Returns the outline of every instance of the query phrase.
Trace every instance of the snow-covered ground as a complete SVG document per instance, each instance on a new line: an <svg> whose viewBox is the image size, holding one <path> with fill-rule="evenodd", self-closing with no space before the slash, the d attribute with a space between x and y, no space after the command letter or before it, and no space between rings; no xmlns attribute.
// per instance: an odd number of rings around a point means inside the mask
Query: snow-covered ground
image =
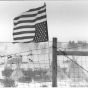
<svg viewBox="0 0 88 88"><path fill-rule="evenodd" d="M11 88L30 88L28 87L33 88L37 88L46 87L51 88L52 87L52 83L50 82L36 83L38 82L34 83L36 82L30 82L32 83L27 84L29 83L17 83L17 87L9 87ZM64 81L61 81L57 83L58 87L59 88L82 88L80 87L84 88L88 88L88 84L84 82L82 83L83 82L79 83L75 83L76 86L74 86L74 84L70 82L68 81L70 80L65 81L67 80L62 80ZM0 88L8 88L8 87L4 87L0 85ZM71 86L70 87L70 85L71 85ZM80 86L79 87L79 85L80 85Z"/></svg>

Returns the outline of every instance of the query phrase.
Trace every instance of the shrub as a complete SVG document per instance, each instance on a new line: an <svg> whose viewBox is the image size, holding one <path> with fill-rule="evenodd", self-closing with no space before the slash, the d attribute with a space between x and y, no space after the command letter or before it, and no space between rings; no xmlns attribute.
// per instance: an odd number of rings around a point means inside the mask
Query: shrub
<svg viewBox="0 0 88 88"><path fill-rule="evenodd" d="M34 78L34 81L41 82L42 82L42 77L40 75L36 75Z"/></svg>
<svg viewBox="0 0 88 88"><path fill-rule="evenodd" d="M10 78L6 78L4 79L3 79L2 83L4 86L5 87L14 87L15 85L15 81Z"/></svg>
<svg viewBox="0 0 88 88"><path fill-rule="evenodd" d="M2 75L6 77L10 77L13 71L12 68L7 67L2 71Z"/></svg>
<svg viewBox="0 0 88 88"><path fill-rule="evenodd" d="M32 77L33 74L32 69L28 68L30 69L26 70L22 68L21 67L22 73L23 71L24 76L28 76Z"/></svg>
<svg viewBox="0 0 88 88"><path fill-rule="evenodd" d="M32 82L32 78L28 76L26 77L24 76L18 79L18 81L22 83L27 83Z"/></svg>

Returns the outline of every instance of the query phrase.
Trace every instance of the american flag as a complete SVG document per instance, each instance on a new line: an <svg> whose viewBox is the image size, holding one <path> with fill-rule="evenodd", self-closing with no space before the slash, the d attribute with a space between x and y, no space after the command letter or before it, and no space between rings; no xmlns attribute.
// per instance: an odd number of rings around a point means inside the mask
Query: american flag
<svg viewBox="0 0 88 88"><path fill-rule="evenodd" d="M36 8L31 9L14 18L14 25L13 34L13 38L15 42L33 42L37 43L40 42L44 42L48 41L48 31L47 24L46 9L46 5L44 4L43 6Z"/></svg>

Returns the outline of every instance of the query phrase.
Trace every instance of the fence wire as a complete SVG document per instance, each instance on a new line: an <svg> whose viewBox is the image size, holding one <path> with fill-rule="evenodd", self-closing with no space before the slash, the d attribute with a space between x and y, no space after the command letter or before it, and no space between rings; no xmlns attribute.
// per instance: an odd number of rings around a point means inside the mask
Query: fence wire
<svg viewBox="0 0 88 88"><path fill-rule="evenodd" d="M66 49L68 51L88 51L88 44L78 44L72 45L72 46L67 43L63 43L63 45L64 47L59 46L58 48L57 46L57 51L59 51L63 53L63 54L62 56L58 56L58 59L57 64L58 62L57 71L57 82L59 83L57 83L59 87L63 87L61 86L70 88L73 87L82 87L87 88L88 86L88 64L87 66L88 60L88 56L75 56L77 55L73 56L73 55L70 56L65 53Z"/></svg>
<svg viewBox="0 0 88 88"><path fill-rule="evenodd" d="M0 58L0 73L1 79L0 77L1 82L0 80L1 87L27 87L25 88L30 87L47 87L48 85L51 86L51 69L50 65L51 67L52 55L52 45L51 47L48 43L49 46L39 46L41 47L36 49L36 48L30 50L26 49L28 50L22 50L18 52L18 51L14 53L11 53L11 51L8 55L8 51L7 48L9 47L5 47L5 54L2 55L1 53ZM25 45L21 45L23 46ZM21 47L23 48L25 47Z"/></svg>
<svg viewBox="0 0 88 88"><path fill-rule="evenodd" d="M25 50L13 53L9 53L8 55L5 50L5 54L2 55L1 53L0 57L0 77L1 75L0 80L1 87L18 87L16 88L23 87L51 87L52 85L52 51L52 42L50 41L46 47L46 45L42 47L29 50ZM87 46L88 44L82 44L75 46L68 46L68 43L58 42L57 47L57 51L63 52L63 55L61 56L57 56L58 61L57 62L57 81L58 87L88 87L88 68L87 61L88 63L87 56L69 56L65 54L65 51L68 50L87 51L87 47L86 49L83 49L84 46L88 47ZM15 60L12 58L16 56L16 57L19 56L19 58L23 58L19 60L15 58ZM8 47L5 47L5 49L6 51ZM83 48L81 50L80 46L81 47ZM37 47L39 46L38 44ZM54 48L56 48L55 46Z"/></svg>

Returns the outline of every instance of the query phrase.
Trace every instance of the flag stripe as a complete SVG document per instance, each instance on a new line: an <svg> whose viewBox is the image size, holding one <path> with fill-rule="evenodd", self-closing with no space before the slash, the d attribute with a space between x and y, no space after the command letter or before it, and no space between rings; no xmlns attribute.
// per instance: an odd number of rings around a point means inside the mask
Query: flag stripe
<svg viewBox="0 0 88 88"><path fill-rule="evenodd" d="M44 8L42 9L38 12L37 10L34 10L34 12L29 12L31 11L27 12L29 11L23 13L19 16L14 18L14 20L19 20L21 18L31 17L35 17L37 13L40 14L46 11L46 9Z"/></svg>
<svg viewBox="0 0 88 88"><path fill-rule="evenodd" d="M44 16L41 16L33 20L25 20L19 21L16 23L13 24L16 25L22 23L32 23L36 21L36 20L40 20L46 18L46 15L42 15Z"/></svg>
<svg viewBox="0 0 88 88"><path fill-rule="evenodd" d="M23 37L17 37L13 39L18 40L29 39L34 38L34 36L27 36Z"/></svg>
<svg viewBox="0 0 88 88"><path fill-rule="evenodd" d="M23 25L30 25L34 26L34 23L27 23L23 22L25 23L20 23L15 26L14 28L16 28Z"/></svg>
<svg viewBox="0 0 88 88"><path fill-rule="evenodd" d="M30 36L28 35L32 36L35 36L35 33L28 33L30 34L26 33L25 34L15 35L14 34L14 38L25 37Z"/></svg>
<svg viewBox="0 0 88 88"><path fill-rule="evenodd" d="M21 18L30 17L34 17L38 14L41 14L45 12L46 10L46 8L41 9L40 11L28 12L22 13L22 15L18 17L19 18L14 20L19 20Z"/></svg>
<svg viewBox="0 0 88 88"><path fill-rule="evenodd" d="M45 19L37 20L36 19L36 24L47 21L46 17Z"/></svg>
<svg viewBox="0 0 88 88"><path fill-rule="evenodd" d="M16 22L18 23L14 23L14 25L16 25L20 23L32 23L36 21L34 20L24 20L20 21Z"/></svg>
<svg viewBox="0 0 88 88"><path fill-rule="evenodd" d="M34 26L30 25L24 25L26 26L23 25L15 28L14 29L14 30L27 28L34 28Z"/></svg>
<svg viewBox="0 0 88 88"><path fill-rule="evenodd" d="M24 20L23 23L21 23L14 27L14 29L15 31L17 26L18 27L22 25L30 25L35 26L33 25L34 23L31 23L27 21L25 22ZM44 19L38 20L37 19L35 23L37 23L43 22L47 20L45 17ZM17 30L18 30L18 29L17 28Z"/></svg>
<svg viewBox="0 0 88 88"><path fill-rule="evenodd" d="M15 20L19 20L21 18L31 17L35 17L36 16L36 12L35 14L28 14L19 16L14 19Z"/></svg>
<svg viewBox="0 0 88 88"><path fill-rule="evenodd" d="M13 33L13 35L17 35L29 33L35 33L35 31L23 31L19 32Z"/></svg>
<svg viewBox="0 0 88 88"><path fill-rule="evenodd" d="M15 40L15 42L26 43L32 42L34 40L32 39L24 39L22 40Z"/></svg>
<svg viewBox="0 0 88 88"><path fill-rule="evenodd" d="M38 16L32 17L24 18L20 18L20 20L14 20L14 23L15 25L18 24L19 21L23 21L30 20L28 21L32 22L32 20L36 20L36 17L40 17L44 15L46 15L45 12L41 14L36 15Z"/></svg>
<svg viewBox="0 0 88 88"><path fill-rule="evenodd" d="M20 32L31 31L35 31L35 28L25 28L23 29L13 30L14 33Z"/></svg>
<svg viewBox="0 0 88 88"><path fill-rule="evenodd" d="M45 5L42 6L37 8L31 9L27 12L37 11L47 6Z"/></svg>

